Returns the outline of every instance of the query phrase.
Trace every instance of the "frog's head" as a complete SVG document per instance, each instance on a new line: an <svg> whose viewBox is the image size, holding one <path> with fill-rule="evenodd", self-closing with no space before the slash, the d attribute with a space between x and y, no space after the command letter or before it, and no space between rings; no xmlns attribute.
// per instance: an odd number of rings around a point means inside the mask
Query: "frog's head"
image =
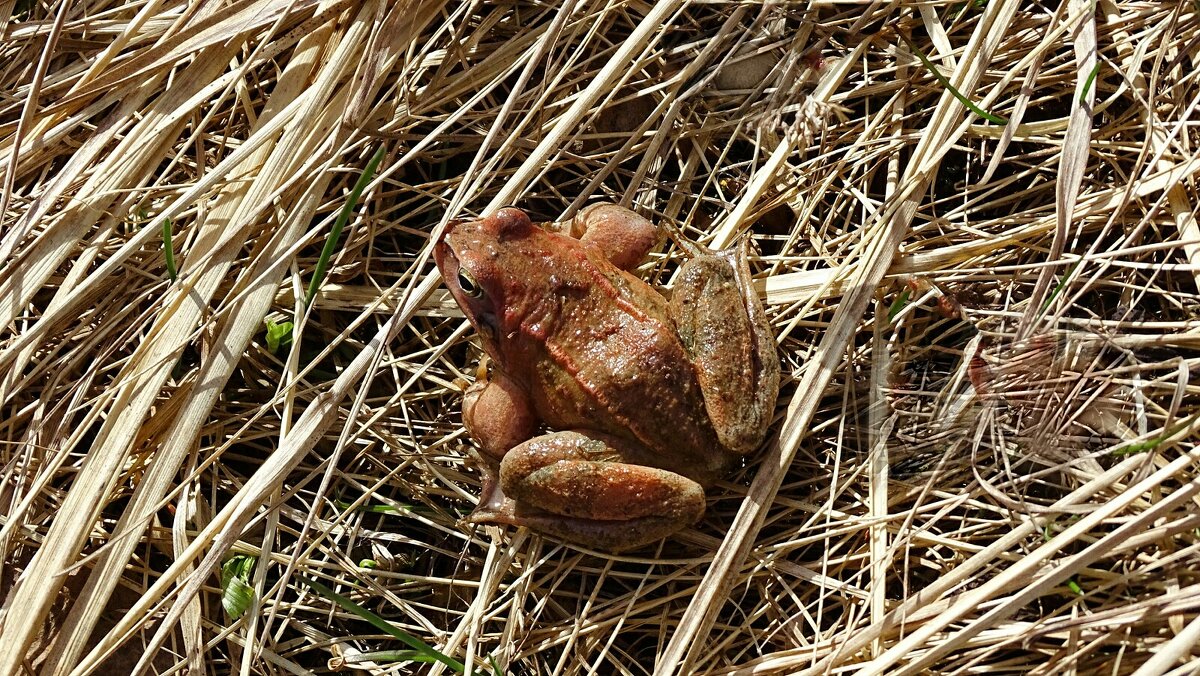
<svg viewBox="0 0 1200 676"><path fill-rule="evenodd" d="M532 248L538 247L534 241L541 231L520 208L505 207L486 217L476 220L451 221L433 248L434 259L452 296L482 337L485 349L496 358L501 337L512 329L504 324L512 320L514 307L520 305L528 287Z"/></svg>

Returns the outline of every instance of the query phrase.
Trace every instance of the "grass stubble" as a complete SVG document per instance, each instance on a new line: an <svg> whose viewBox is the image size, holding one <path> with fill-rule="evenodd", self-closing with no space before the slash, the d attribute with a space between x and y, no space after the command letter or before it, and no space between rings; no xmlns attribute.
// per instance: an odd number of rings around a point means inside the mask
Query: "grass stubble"
<svg viewBox="0 0 1200 676"><path fill-rule="evenodd" d="M1069 673L1185 674L1200 666L1200 519L1198 362L1200 10L1194 2L683 3L466 3L243 0L225 5L4 2L0 14L0 543L3 547L0 673L297 673L352 668L371 673ZM463 526L480 483L459 418L459 401L481 352L429 261L429 241L448 220L515 203L542 220L558 220L601 198L624 203L718 248L748 233L786 374L771 444L713 489L704 521L655 547L619 557L580 551L520 530ZM645 277L668 286L682 254L668 241L641 268Z"/></svg>

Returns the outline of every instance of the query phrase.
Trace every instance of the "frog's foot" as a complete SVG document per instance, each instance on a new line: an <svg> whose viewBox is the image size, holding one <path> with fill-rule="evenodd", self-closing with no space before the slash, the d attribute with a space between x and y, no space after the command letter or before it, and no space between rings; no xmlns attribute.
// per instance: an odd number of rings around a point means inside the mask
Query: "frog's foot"
<svg viewBox="0 0 1200 676"><path fill-rule="evenodd" d="M607 435L575 431L543 435L517 446L506 455L501 465L499 491L492 491L471 516L472 521L523 525L570 542L593 548L615 551L637 547L662 538L697 521L704 512L704 489L695 481L666 470L622 461L621 452L609 444Z"/></svg>
<svg viewBox="0 0 1200 676"><path fill-rule="evenodd" d="M616 267L629 271L639 265L662 238L660 230L652 222L633 211L612 203L596 203L585 208L575 215L570 224L570 234L583 242L595 246Z"/></svg>
<svg viewBox="0 0 1200 676"><path fill-rule="evenodd" d="M515 501L505 495L500 485L498 464L491 458L479 453L473 453L481 468L483 477L480 498L474 510L463 520L470 523L509 523L504 519L516 509Z"/></svg>

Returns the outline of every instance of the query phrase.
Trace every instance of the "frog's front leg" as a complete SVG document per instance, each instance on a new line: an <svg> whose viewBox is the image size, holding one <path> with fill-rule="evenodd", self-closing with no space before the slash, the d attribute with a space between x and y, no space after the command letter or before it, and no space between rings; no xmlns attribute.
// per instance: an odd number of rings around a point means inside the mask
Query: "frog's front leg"
<svg viewBox="0 0 1200 676"><path fill-rule="evenodd" d="M500 485L507 500L502 504L483 505L470 517L474 521L521 525L587 547L615 551L632 548L656 541L697 521L704 512L704 492L698 483L674 472L641 464L653 460L648 452L628 442L604 434L587 431L566 431L540 436L519 445L505 455L500 467Z"/></svg>
<svg viewBox="0 0 1200 676"><path fill-rule="evenodd" d="M478 505L473 516L511 509L511 500L506 497L500 487L499 464L508 451L531 437L537 429L538 419L526 392L519 384L502 371L497 370L489 377L485 358L481 363L477 378L464 394L462 414L464 426L481 450L480 465L483 474L482 489Z"/></svg>
<svg viewBox="0 0 1200 676"><path fill-rule="evenodd" d="M502 371L497 370L489 377L485 361L480 367L476 380L466 391L463 401L463 423L469 435L478 443L481 450L492 460L498 462L512 448L531 437L539 424L536 414L524 388Z"/></svg>

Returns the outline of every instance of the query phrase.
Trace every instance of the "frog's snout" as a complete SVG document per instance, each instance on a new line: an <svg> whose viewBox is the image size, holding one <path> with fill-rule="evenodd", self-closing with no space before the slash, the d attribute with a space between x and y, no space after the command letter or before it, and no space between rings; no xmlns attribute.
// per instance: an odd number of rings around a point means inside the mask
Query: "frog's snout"
<svg viewBox="0 0 1200 676"><path fill-rule="evenodd" d="M434 245L435 255L438 248L448 245L447 241L449 236L459 227L468 221L468 219L457 218L449 220L438 236L434 241Z"/></svg>
<svg viewBox="0 0 1200 676"><path fill-rule="evenodd" d="M476 223L475 219L465 218L456 218L448 221L433 245L433 257L435 263L444 276L451 277L457 275L460 266L459 253L463 246L462 241L462 235L470 233L472 224Z"/></svg>

